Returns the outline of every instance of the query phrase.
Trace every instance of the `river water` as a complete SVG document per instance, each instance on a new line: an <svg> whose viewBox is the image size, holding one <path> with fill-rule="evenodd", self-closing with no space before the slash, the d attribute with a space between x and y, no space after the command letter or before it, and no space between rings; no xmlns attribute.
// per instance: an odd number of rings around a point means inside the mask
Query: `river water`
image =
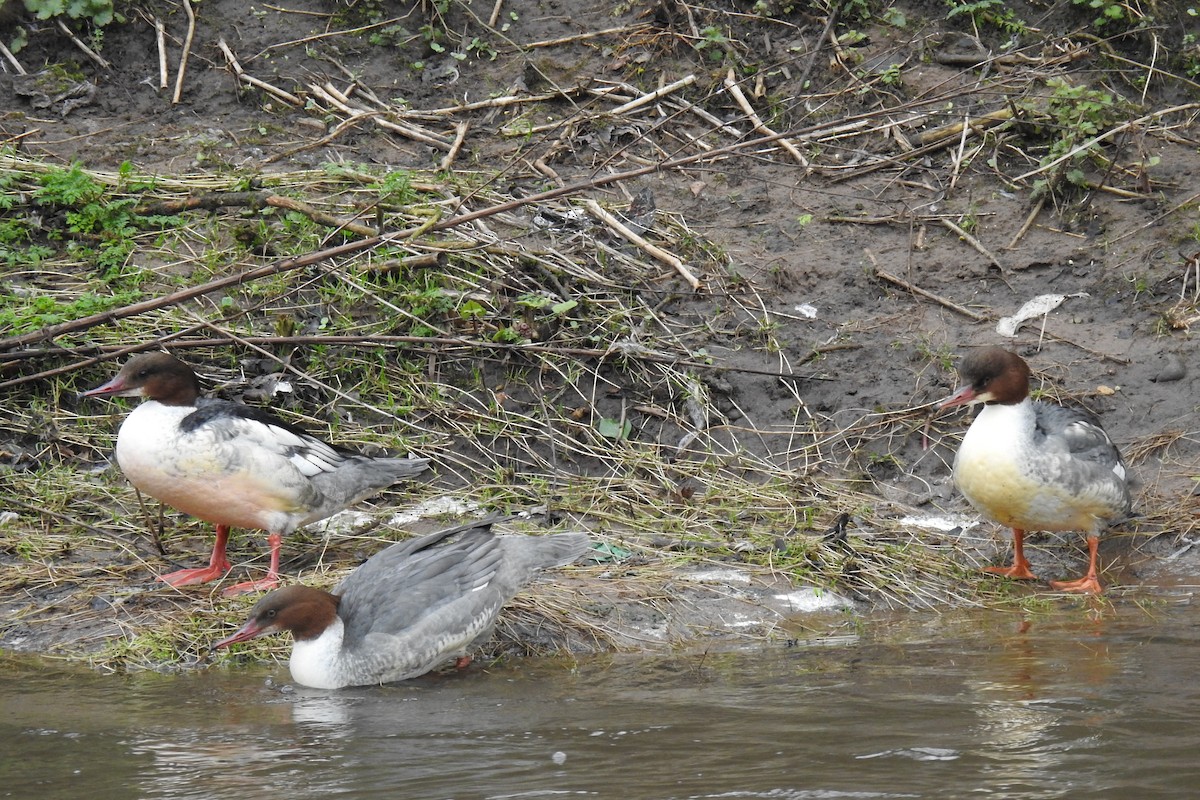
<svg viewBox="0 0 1200 800"><path fill-rule="evenodd" d="M116 676L26 659L0 657L0 797L100 800L143 798L519 798L589 797L652 800L679 798L1167 798L1200 796L1200 611L1179 597L1167 603L1106 605L1072 600L1047 613L985 612L864 621L854 635L706 654L527 660L393 685L328 692L291 687L284 666Z"/></svg>

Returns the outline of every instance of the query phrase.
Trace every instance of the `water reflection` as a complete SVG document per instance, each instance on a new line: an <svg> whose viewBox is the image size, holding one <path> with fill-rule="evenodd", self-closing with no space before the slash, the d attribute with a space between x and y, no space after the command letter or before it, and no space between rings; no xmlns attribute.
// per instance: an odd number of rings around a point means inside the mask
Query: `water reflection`
<svg viewBox="0 0 1200 800"><path fill-rule="evenodd" d="M1069 795L1191 797L1200 700L1192 675L1199 636L1185 606L1153 619L1137 609L1110 609L1102 616L1071 608L1031 619L1002 614L930 617L868 627L861 638L829 645L668 658L622 656L577 662L535 661L394 685L329 692L290 687L284 669L115 677L0 660L1 795L10 797L167 798L323 797L490 798L569 796L658 799L725 797L942 797L1049 798Z"/></svg>
<svg viewBox="0 0 1200 800"><path fill-rule="evenodd" d="M1089 616L1080 620L1033 622L1023 618L1009 634L997 634L990 656L981 663L987 670L969 685L975 699L973 706L978 720L970 734L980 742L979 755L985 759L982 770L997 797L1053 796L1060 790L1055 775L1069 768L1069 762L1080 760L1094 744L1089 735L1077 736L1069 732L1070 723L1083 712L1089 687L1102 687L1113 674L1114 665L1104 638L1105 625Z"/></svg>

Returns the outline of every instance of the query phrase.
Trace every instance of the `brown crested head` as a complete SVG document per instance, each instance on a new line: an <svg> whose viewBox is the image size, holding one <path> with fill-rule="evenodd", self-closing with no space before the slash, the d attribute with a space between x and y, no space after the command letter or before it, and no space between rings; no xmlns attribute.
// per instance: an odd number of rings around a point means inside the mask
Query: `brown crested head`
<svg viewBox="0 0 1200 800"><path fill-rule="evenodd" d="M249 617L240 629L230 636L212 645L210 649L216 649L284 630L291 631L296 640L304 640L318 637L334 620L337 614L339 598L325 591L301 585L293 585L270 592L258 601L251 610Z"/></svg>
<svg viewBox="0 0 1200 800"><path fill-rule="evenodd" d="M154 352L139 355L127 362L113 379L103 385L82 393L82 397L105 396L141 396L168 405L193 406L200 394L199 382L193 370L187 365L167 353Z"/></svg>
<svg viewBox="0 0 1200 800"><path fill-rule="evenodd" d="M959 367L961 386L955 393L938 404L939 409L981 403L1017 404L1029 395L1030 368L1021 357L1000 347L987 347L972 352L965 357Z"/></svg>

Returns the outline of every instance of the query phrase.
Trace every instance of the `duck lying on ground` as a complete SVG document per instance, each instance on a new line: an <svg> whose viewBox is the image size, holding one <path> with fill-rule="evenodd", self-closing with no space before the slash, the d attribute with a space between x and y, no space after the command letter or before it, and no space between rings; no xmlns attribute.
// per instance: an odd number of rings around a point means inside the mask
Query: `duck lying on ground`
<svg viewBox="0 0 1200 800"><path fill-rule="evenodd" d="M589 549L588 535L578 532L547 535L496 535L488 522L464 525L392 545L361 564L330 593L298 584L271 592L257 602L244 625L232 635L212 645L213 650L287 629L295 636L289 667L293 681L308 686L328 689L399 681L425 674L453 658L465 657L473 645L487 637L502 606L541 570L570 563Z"/></svg>

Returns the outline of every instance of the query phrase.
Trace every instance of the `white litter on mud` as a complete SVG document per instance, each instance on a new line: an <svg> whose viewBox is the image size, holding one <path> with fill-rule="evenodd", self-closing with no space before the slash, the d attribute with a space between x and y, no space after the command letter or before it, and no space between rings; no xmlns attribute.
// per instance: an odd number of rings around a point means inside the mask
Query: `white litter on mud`
<svg viewBox="0 0 1200 800"><path fill-rule="evenodd" d="M951 514L949 515L908 516L899 520L901 525L945 532L952 531L958 529L965 531L980 524L980 520L976 517L970 517L963 515Z"/></svg>
<svg viewBox="0 0 1200 800"><path fill-rule="evenodd" d="M810 613L823 610L848 609L854 608L854 602L833 592L812 587L803 587L792 592L774 595L775 599L785 604L792 612L801 613Z"/></svg>
<svg viewBox="0 0 1200 800"><path fill-rule="evenodd" d="M364 511L348 509L339 512L329 517L306 526L308 530L319 532L327 537L338 536L350 536L358 534L375 526L377 522L376 516Z"/></svg>
<svg viewBox="0 0 1200 800"><path fill-rule="evenodd" d="M1024 322L1032 318L1045 315L1057 308L1068 298L1089 296L1084 292L1068 294L1045 294L1037 296L1023 304L1014 315L1000 319L995 329L1000 336L1015 337L1018 330Z"/></svg>
<svg viewBox="0 0 1200 800"><path fill-rule="evenodd" d="M387 519L385 524L398 526L410 524L428 517L449 515L462 516L478 511L480 507L477 503L460 497L444 496L429 499L403 511L398 512Z"/></svg>
<svg viewBox="0 0 1200 800"><path fill-rule="evenodd" d="M715 569L713 570L701 571L684 574L682 578L686 580L701 583L727 584L736 583L748 584L752 581L748 573L736 570L725 570Z"/></svg>
<svg viewBox="0 0 1200 800"><path fill-rule="evenodd" d="M391 527L402 527L427 518L443 516L466 516L478 510L480 505L462 498L444 496L431 499L397 512L379 522L378 512L373 512L349 509L337 513L325 519L312 523L309 528L329 536L346 536L358 534L379 524Z"/></svg>

